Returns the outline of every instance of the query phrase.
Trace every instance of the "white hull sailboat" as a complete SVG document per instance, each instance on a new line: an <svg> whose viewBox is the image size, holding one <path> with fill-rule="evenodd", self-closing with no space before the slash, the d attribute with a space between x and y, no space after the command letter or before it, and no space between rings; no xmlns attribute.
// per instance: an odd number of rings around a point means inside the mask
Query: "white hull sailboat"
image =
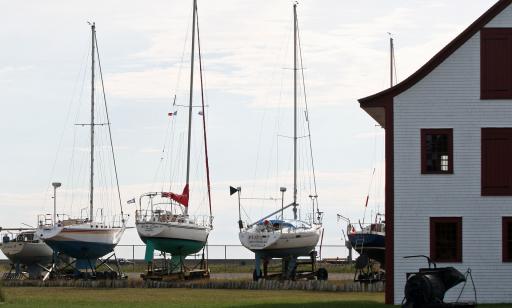
<svg viewBox="0 0 512 308"><path fill-rule="evenodd" d="M298 138L297 133L297 75L298 67L297 63L298 53L297 47L298 33L298 28L296 8L296 3L293 7L294 19L294 132L293 138L294 144L294 153L293 164L294 162L293 202L270 214L260 219L253 223L245 225L242 221L240 207L239 210L239 238L242 245L248 249L255 253L255 261L254 280L262 277L260 267L260 263L263 259L264 264L268 264L268 260L272 258L288 258L289 262L284 275L285 278L293 279L297 257L304 256L309 256L313 259L315 255L313 252L319 241L323 232L321 220L321 214L318 210L316 187L316 182L315 180L314 190L310 196L313 201L313 210L314 212L316 202L317 218L313 212L309 223L300 219L297 214L298 201L297 190L297 142ZM293 210L293 219L284 219L285 216L284 211L291 207ZM238 192L239 203L240 199L241 188L230 187L231 194ZM284 193L287 189L282 186L283 199L282 201L284 206ZM311 157L312 170L314 170L313 160ZM309 132L309 122L307 128ZM307 137L311 137L310 132Z"/></svg>
<svg viewBox="0 0 512 308"><path fill-rule="evenodd" d="M150 197L150 202L154 205L165 205L172 208L170 211L166 210L139 210L136 214L136 226L139 236L146 245L146 262L152 262L154 250L160 251L171 254L177 264L175 265L180 265L186 256L199 252L206 244L211 227L209 216L204 216L192 217L181 211L183 207L172 201L166 201L157 204L153 203L156 197L161 197L162 193L152 193L141 196L140 204L145 197Z"/></svg>
<svg viewBox="0 0 512 308"><path fill-rule="evenodd" d="M16 274L21 274L22 266L26 267L30 278L35 279L39 278L47 265L51 263L53 258L53 250L39 238L34 230L24 230L12 238L7 234L4 235L0 244L0 249L13 265ZM2 229L2 230L7 231L12 229Z"/></svg>
<svg viewBox="0 0 512 308"><path fill-rule="evenodd" d="M270 257L283 258L291 255L302 256L307 256L310 252L314 250L319 241L322 231L321 225L309 225L308 223L295 220L282 220L278 221L270 221L266 226L265 223L255 225L245 232L239 232L239 238L243 246L252 251L259 254L263 257ZM283 224L285 226L276 231L274 224Z"/></svg>
<svg viewBox="0 0 512 308"><path fill-rule="evenodd" d="M189 255L199 253L205 246L212 227L211 200L208 160L205 105L203 91L202 61L199 34L199 25L197 19L197 1L193 0L193 7L191 59L189 94L188 117L186 172L185 186L181 194L169 192L158 192L146 193L139 198L139 209L136 213L136 226L139 236L146 245L146 252L145 259L152 267L155 250L171 254L171 265L167 273L184 271L184 259ZM204 146L205 164L209 211L210 216L189 216L189 208L191 160L191 138L193 107L198 107L202 110L198 113L202 119L202 129ZM197 37L202 100L200 106L193 106L193 88L196 33ZM143 210L143 204L150 208Z"/></svg>
<svg viewBox="0 0 512 308"><path fill-rule="evenodd" d="M94 146L95 126L100 125L107 125L110 139L110 145L112 145L110 130L110 121L106 110L106 115L107 123L95 123L95 56L98 55L98 63L101 65L97 48L97 43L95 25L93 22L91 26L92 35L91 54L92 59L91 70L91 120L89 124L79 124L90 127L90 171L89 204L89 216L85 218L71 218L59 219L56 213L55 196L54 197L54 211L53 216L50 215L40 216L39 221L39 227L37 231L41 239L59 254L63 254L76 259L75 269L90 269L94 274L95 270L96 260L110 253L113 253L114 249L119 242L125 230L125 222L120 197L114 153L112 148L112 156L116 178L118 200L121 211L121 217L112 217L111 221L107 223L102 210L100 215L94 215L94 159L95 151ZM54 194L56 188L60 187L61 183L53 183L54 187ZM101 67L100 65L100 77L101 75Z"/></svg>

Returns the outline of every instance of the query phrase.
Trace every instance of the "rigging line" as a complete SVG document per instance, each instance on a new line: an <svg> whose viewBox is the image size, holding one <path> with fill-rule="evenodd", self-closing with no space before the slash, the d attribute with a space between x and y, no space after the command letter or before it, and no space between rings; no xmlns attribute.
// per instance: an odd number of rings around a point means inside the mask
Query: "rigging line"
<svg viewBox="0 0 512 308"><path fill-rule="evenodd" d="M104 102L106 118L107 121L108 131L110 141L111 151L113 162L115 176L118 196L119 204L121 212L121 219L124 224L124 215L119 184L117 168L112 138L111 128L111 124L109 116L106 97L103 77L98 44L97 40L97 36L95 34L94 38L96 46L96 51L98 59L98 64L102 89L102 94Z"/></svg>
<svg viewBox="0 0 512 308"><path fill-rule="evenodd" d="M309 144L311 159L311 164L313 176L313 183L315 196L318 196L317 189L316 174L315 169L312 142L310 124L309 117L309 113L307 100L307 96L305 84L305 79L303 67L302 47L301 43L299 26L297 21L297 33L299 48L299 53L301 68L301 74L302 78L303 88L305 107L305 111L307 115L307 127L309 138ZM318 198L316 198L317 206L318 211Z"/></svg>
<svg viewBox="0 0 512 308"><path fill-rule="evenodd" d="M186 22L187 26L185 33L185 37L183 41L183 44L179 67L176 81L175 92L178 92L179 90L182 72L183 68L184 60L185 53L188 40L188 37L190 29L190 24ZM173 101L173 105L175 104L176 100L176 94L175 96L175 100ZM187 20L191 20L188 17Z"/></svg>
<svg viewBox="0 0 512 308"><path fill-rule="evenodd" d="M197 28L198 55L199 60L200 82L202 108L203 135L204 137L205 164L206 170L207 183L208 197L209 205L210 217L212 216L211 197L211 192L210 175L208 155L207 142L206 123L206 119L204 97L204 85L203 74L202 57L200 39L199 23L198 19L199 19L196 5L195 9ZM212 227L211 220L210 221L210 227Z"/></svg>
<svg viewBox="0 0 512 308"><path fill-rule="evenodd" d="M82 71L80 68L76 77L69 105L68 104L68 109L66 113L66 118L64 127L61 133L59 142L57 148L57 152L54 159L50 173L50 177L47 183L51 182L53 177L61 149L64 138L64 135L66 131L66 127L69 121L70 116L73 105L73 101L76 93L78 80L79 80ZM85 63L85 59L87 59L90 51L90 49L86 47L86 52L84 52L84 56L82 57L82 61L81 68L83 68L83 79L85 79L85 73L87 69ZM52 190L48 185L46 191L44 200L48 200L48 196ZM82 86L79 97L80 98L83 92L84 82L82 82ZM42 207L45 206L43 202ZM80 100L78 98L78 103Z"/></svg>

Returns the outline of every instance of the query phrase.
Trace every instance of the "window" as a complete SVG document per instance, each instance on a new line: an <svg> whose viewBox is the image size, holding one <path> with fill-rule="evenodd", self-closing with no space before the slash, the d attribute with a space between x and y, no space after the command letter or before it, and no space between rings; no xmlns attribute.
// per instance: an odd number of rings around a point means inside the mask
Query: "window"
<svg viewBox="0 0 512 308"><path fill-rule="evenodd" d="M512 163L511 159L512 155L512 128L482 128L481 133L482 138L481 149L481 192L482 196L512 196Z"/></svg>
<svg viewBox="0 0 512 308"><path fill-rule="evenodd" d="M481 99L512 99L512 94L512 28L485 28L481 30Z"/></svg>
<svg viewBox="0 0 512 308"><path fill-rule="evenodd" d="M422 174L453 174L453 129L421 129L421 146Z"/></svg>
<svg viewBox="0 0 512 308"><path fill-rule="evenodd" d="M430 258L436 262L462 262L462 217L430 217Z"/></svg>
<svg viewBox="0 0 512 308"><path fill-rule="evenodd" d="M512 217L503 217L502 220L502 254L503 262L512 262Z"/></svg>

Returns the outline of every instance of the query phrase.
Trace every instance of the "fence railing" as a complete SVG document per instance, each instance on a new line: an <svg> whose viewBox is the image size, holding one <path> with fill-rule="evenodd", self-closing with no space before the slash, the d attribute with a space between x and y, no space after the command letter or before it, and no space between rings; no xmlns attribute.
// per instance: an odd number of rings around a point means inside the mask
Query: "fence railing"
<svg viewBox="0 0 512 308"><path fill-rule="evenodd" d="M206 246L205 255L208 259L223 261L227 264L230 260L236 260L253 259L255 254L239 244L210 244ZM132 245L120 245L122 244L116 246L116 255L121 258L124 258L133 262L144 259L146 246L142 244ZM325 258L345 258L348 254L348 249L343 245L324 245L315 247L320 259ZM188 256L187 259L201 259L201 252L197 254Z"/></svg>
<svg viewBox="0 0 512 308"><path fill-rule="evenodd" d="M250 251L240 244L207 244L205 251L205 256L210 260L216 260L225 264L227 264L233 260L248 260L254 258L254 253ZM120 244L115 247L116 256L127 260L133 262L135 269L135 262L144 259L146 246L143 244ZM325 258L345 258L348 254L348 249L343 245L325 245L315 247L320 259ZM188 256L187 259L201 259L201 252L197 254ZM0 251L0 260L5 260L6 258Z"/></svg>

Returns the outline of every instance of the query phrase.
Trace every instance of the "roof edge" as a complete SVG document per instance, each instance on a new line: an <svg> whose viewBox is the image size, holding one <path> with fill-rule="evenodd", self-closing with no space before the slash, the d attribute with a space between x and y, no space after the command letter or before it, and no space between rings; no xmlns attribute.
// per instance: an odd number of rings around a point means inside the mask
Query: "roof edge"
<svg viewBox="0 0 512 308"><path fill-rule="evenodd" d="M372 95L362 98L358 100L362 107L374 104L377 100L389 96L393 97L403 92L413 86L431 72L458 49L488 23L512 3L512 0L500 0L490 8L467 28L434 56L425 64L403 81L392 87Z"/></svg>

